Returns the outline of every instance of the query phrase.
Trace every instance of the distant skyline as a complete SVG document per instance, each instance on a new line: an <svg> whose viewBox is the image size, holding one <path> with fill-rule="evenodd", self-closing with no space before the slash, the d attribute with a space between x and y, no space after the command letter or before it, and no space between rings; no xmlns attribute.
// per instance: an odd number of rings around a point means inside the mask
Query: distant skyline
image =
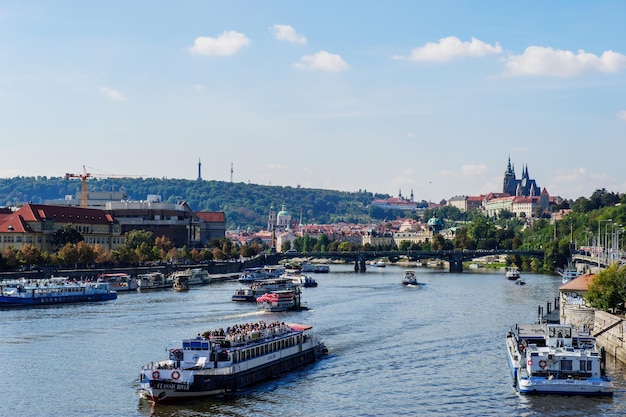
<svg viewBox="0 0 626 417"><path fill-rule="evenodd" d="M378 193L408 196L413 189L415 200L439 201L458 195L475 195L502 191L502 180L509 156L519 178L524 165L540 187L565 198L589 197L597 188L619 193L626 191L623 163L626 152L626 2L610 1L579 2L417 1L304 2L282 1L118 1L96 2L35 0L0 2L0 132L5 150L0 170L0 177L80 175L84 164L90 173L196 180L201 159L203 180L231 181L231 165L233 182Z"/></svg>

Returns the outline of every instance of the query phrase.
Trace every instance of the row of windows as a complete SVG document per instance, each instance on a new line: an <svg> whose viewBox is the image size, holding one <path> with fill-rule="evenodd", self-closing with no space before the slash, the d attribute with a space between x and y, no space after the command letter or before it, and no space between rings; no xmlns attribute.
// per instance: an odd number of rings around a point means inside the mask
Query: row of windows
<svg viewBox="0 0 626 417"><path fill-rule="evenodd" d="M237 362L247 360L274 352L278 351L285 348L294 346L299 343L300 336L292 337L246 349L235 353L232 361Z"/></svg>

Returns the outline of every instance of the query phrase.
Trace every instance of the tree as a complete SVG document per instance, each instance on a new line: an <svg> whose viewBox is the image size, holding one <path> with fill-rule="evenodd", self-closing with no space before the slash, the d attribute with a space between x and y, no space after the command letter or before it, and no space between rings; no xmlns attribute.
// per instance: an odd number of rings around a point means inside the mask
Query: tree
<svg viewBox="0 0 626 417"><path fill-rule="evenodd" d="M53 233L52 238L52 244L58 249L68 244L76 244L79 242L84 240L84 238L80 232L71 225L65 225L64 227L57 230Z"/></svg>
<svg viewBox="0 0 626 417"><path fill-rule="evenodd" d="M144 230L132 230L126 234L126 246L130 249L135 249L140 248L142 244L146 244L147 246L152 247L155 242L153 236L153 232Z"/></svg>
<svg viewBox="0 0 626 417"><path fill-rule="evenodd" d="M626 266L622 266L614 264L606 269L596 274L591 280L584 298L589 302L592 307L606 311L620 307L623 308L626 297Z"/></svg>
<svg viewBox="0 0 626 417"><path fill-rule="evenodd" d="M43 257L41 251L32 245L30 244L25 244L20 250L18 256L19 260L23 263L29 265L37 265L43 263Z"/></svg>

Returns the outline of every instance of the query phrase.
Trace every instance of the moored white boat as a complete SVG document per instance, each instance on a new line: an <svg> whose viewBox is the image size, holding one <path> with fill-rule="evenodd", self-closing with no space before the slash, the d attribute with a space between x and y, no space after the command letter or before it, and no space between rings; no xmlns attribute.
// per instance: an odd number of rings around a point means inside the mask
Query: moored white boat
<svg viewBox="0 0 626 417"><path fill-rule="evenodd" d="M612 396L614 388L612 381L605 373L605 358L604 351L598 351L595 339L588 330L569 325L543 323L531 325L516 325L507 333L506 341L509 364L517 388L521 394L554 394L604 396Z"/></svg>
<svg viewBox="0 0 626 417"><path fill-rule="evenodd" d="M176 282L177 278L184 277L188 286L207 284L211 282L211 278L208 272L200 268L195 268L191 269L176 271L171 274L172 281ZM185 281L180 279L179 279L179 281Z"/></svg>
<svg viewBox="0 0 626 417"><path fill-rule="evenodd" d="M185 339L179 346L169 349L169 358L143 366L140 373L139 395L156 403L223 394L240 389L265 379L271 378L321 358L327 351L324 342L311 333L312 326L297 324L287 324L280 322L266 323L262 321L255 323L239 324L223 329L205 332L194 339Z"/></svg>
<svg viewBox="0 0 626 417"><path fill-rule="evenodd" d="M3 283L0 287L0 307L5 306L27 306L85 302L92 302L112 300L117 299L117 292L111 289L110 284L102 282L75 282L71 281L66 278L52 278L48 280L29 281L24 279L11 282Z"/></svg>
<svg viewBox="0 0 626 417"><path fill-rule="evenodd" d="M570 262L567 266L561 269L557 269L557 273L562 277L562 283L566 283L572 280L577 278L581 275L573 264Z"/></svg>
<svg viewBox="0 0 626 417"><path fill-rule="evenodd" d="M111 289L118 292L123 291L135 291L138 289L138 285L137 280L126 273L106 273L98 275L98 281L101 282L110 283Z"/></svg>
<svg viewBox="0 0 626 417"><path fill-rule="evenodd" d="M264 267L250 267L252 268L247 268L243 270L238 279L239 282L243 284L251 284L254 282L270 278L270 273L268 269ZM284 271L284 266L282 270Z"/></svg>
<svg viewBox="0 0 626 417"><path fill-rule="evenodd" d="M174 291L180 292L189 291L190 288L189 283L189 275L183 274L179 274L181 275L175 275L173 278L173 282L172 287Z"/></svg>
<svg viewBox="0 0 626 417"><path fill-rule="evenodd" d="M273 278L257 281L251 284L249 287L237 289L231 298L232 301L242 301L255 302L257 298L270 292L284 290L290 290L299 287L299 284L295 283L290 276L285 275L278 278Z"/></svg>
<svg viewBox="0 0 626 417"><path fill-rule="evenodd" d="M165 288L172 288L173 284L173 281L160 272L149 272L151 273L138 274L137 277L138 289L143 290Z"/></svg>
<svg viewBox="0 0 626 417"><path fill-rule="evenodd" d="M309 275L301 274L284 274L280 277L292 279L293 283L298 285L301 287L306 288L317 287L318 285L317 281Z"/></svg>

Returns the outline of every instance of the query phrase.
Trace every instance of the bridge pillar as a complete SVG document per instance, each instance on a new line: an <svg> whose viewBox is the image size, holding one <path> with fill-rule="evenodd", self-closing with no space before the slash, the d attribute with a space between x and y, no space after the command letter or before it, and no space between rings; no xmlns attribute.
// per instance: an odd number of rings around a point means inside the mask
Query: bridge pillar
<svg viewBox="0 0 626 417"><path fill-rule="evenodd" d="M361 259L359 261L359 266L360 272L366 272L366 261L365 257L361 257Z"/></svg>
<svg viewBox="0 0 626 417"><path fill-rule="evenodd" d="M453 254L449 262L449 272L463 272L463 258L462 254Z"/></svg>

